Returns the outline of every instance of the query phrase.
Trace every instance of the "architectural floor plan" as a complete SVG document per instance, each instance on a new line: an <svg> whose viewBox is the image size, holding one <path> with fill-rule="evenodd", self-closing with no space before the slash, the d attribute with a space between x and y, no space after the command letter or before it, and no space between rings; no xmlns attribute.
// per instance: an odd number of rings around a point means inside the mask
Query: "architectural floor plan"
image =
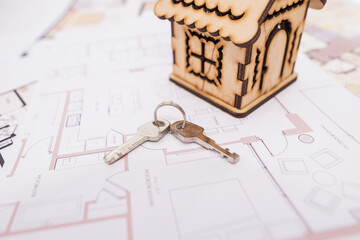
<svg viewBox="0 0 360 240"><path fill-rule="evenodd" d="M41 57L49 60L39 75L39 82L33 104L29 106L26 120L19 130L12 157L7 159L0 173L0 239L65 239L74 237L92 239L172 239L187 240L284 239L321 239L330 231L345 233L360 232L360 178L358 173L360 152L359 101L318 69L305 56L300 56L297 64L298 80L247 117L242 119L234 118L170 82L167 78L172 66L169 25L157 19L149 13L125 26L104 30L102 40L90 29L75 41L65 32L56 39L43 41L30 54L35 63ZM153 119L153 111L161 101L173 100L184 108L190 121L204 127L205 133L223 147L227 147L240 154L240 161L233 166L215 152L206 150L197 144L184 144L169 133L158 142L147 142L111 166L104 163L103 156L136 134L138 126ZM181 119L181 113L169 108L160 110L158 116L173 122ZM134 34L127 34L127 29L141 26L142 30Z"/></svg>

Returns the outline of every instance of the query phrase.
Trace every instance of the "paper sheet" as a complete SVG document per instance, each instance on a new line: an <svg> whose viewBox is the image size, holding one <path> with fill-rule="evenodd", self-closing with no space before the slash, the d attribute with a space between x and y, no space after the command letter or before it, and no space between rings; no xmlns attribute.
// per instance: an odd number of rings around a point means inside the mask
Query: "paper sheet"
<svg viewBox="0 0 360 240"><path fill-rule="evenodd" d="M53 38L55 34L60 35L59 33L75 31L74 35L68 32L68 36L79 36L79 32L96 31L100 28L104 29L108 26L115 26L120 24L126 20L138 15L142 1L138 0L109 1L83 0L74 2L70 0L38 0L34 1L12 0L1 0L0 17L0 75L2 78L0 81L0 94L20 87L30 83L36 80L37 73L35 69L40 69L41 72L44 67L44 62L38 62L39 65L34 67L33 60L27 57L32 48L43 41L45 37Z"/></svg>
<svg viewBox="0 0 360 240"><path fill-rule="evenodd" d="M322 239L331 230L333 236L360 231L360 178L358 173L360 149L360 104L358 100L317 68L304 56L300 55L296 67L299 77L297 81L243 120L234 118L170 82L168 76L172 68L169 22L157 20L150 12L139 19L108 32L104 39L90 35L71 41L70 36L42 43L31 54L35 61L47 62L41 74L38 92L21 131L21 137L0 173L0 238L13 239L86 239L182 239L186 240L275 239L295 239L307 236L312 239ZM138 126L152 119L154 109L160 101L173 100L185 109L189 120L205 128L205 133L223 147L227 147L241 155L237 165L230 164L215 152L203 149L198 144L184 144L169 134L157 143L147 142L113 165L106 165L102 158L107 153L134 135ZM159 110L159 116L172 122L182 117L176 109L167 108ZM126 31L135 28L140 31Z"/></svg>
<svg viewBox="0 0 360 240"><path fill-rule="evenodd" d="M41 47L46 42L64 34L79 39L79 33L84 31L89 31L96 34L98 28L106 29L109 26L116 26L129 19L138 15L140 10L141 1L134 0L130 1L99 1L85 0L77 1L63 19L49 32L49 27L55 24L55 22L68 6L71 1L39 1L31 2L31 7L26 7L28 3L18 0L9 2L5 0L1 2L0 17L6 25L1 25L0 34L0 78L0 151L0 167L4 166L4 155L7 159L11 148L16 140L17 128L22 120L31 96L35 89L37 80L44 78L47 60L44 61L45 56L40 55L38 61L34 61L36 58L28 56L32 49L30 45L34 48L38 43ZM26 50L28 51L21 57L16 57L16 54ZM4 39L13 39L17 40L10 43L4 41ZM47 33L39 39L34 44L33 40ZM45 9L47 14L38 14ZM75 35L71 32L75 30ZM25 15L24 11L29 13ZM74 54L72 52L68 57Z"/></svg>
<svg viewBox="0 0 360 240"><path fill-rule="evenodd" d="M59 21L72 5L73 1L71 0L35 0L31 1L17 0L1 0L0 17L0 60L6 60L10 58L12 59L18 57L40 38L44 34Z"/></svg>

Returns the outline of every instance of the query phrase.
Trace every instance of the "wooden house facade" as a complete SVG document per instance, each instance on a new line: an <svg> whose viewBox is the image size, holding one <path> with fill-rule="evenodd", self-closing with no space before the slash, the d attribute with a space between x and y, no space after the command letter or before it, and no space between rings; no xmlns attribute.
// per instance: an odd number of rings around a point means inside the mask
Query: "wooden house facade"
<svg viewBox="0 0 360 240"><path fill-rule="evenodd" d="M155 6L155 13L159 18L170 20L172 29L173 71L169 78L179 85L217 106L237 117L244 117L271 97L297 79L294 68L307 13L309 7L319 9L323 7L326 0L159 0Z"/></svg>

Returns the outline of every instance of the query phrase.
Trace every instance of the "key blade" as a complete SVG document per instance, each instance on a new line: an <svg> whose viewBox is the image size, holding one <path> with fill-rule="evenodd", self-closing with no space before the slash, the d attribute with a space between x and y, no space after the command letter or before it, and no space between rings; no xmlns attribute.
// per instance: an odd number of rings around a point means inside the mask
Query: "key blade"
<svg viewBox="0 0 360 240"><path fill-rule="evenodd" d="M109 164L111 164L122 158L124 156L137 147L147 141L158 141L165 135L169 132L170 127L170 123L166 120L161 119L159 122L159 126L156 126L154 122L149 122L143 125L138 128L138 134L111 152L104 156L104 161Z"/></svg>
<svg viewBox="0 0 360 240"><path fill-rule="evenodd" d="M191 143L191 142L195 142L199 144L208 149L214 150L218 152L222 157L226 157L228 161L229 162L234 164L238 162L239 160L239 156L238 154L229 152L229 149L224 149L219 146L215 141L208 137L203 134L204 130L202 127L188 121L183 129L182 126L183 121L178 121L174 123L173 123L170 128L172 133L179 139L184 142Z"/></svg>
<svg viewBox="0 0 360 240"><path fill-rule="evenodd" d="M214 140L208 137L201 133L196 136L195 141L196 142L201 145L208 149L214 150L218 152L221 156L227 158L228 162L234 164L238 162L240 158L238 154L236 153L231 153L228 148L224 149L217 144Z"/></svg>
<svg viewBox="0 0 360 240"><path fill-rule="evenodd" d="M117 148L111 152L104 156L104 161L108 164L112 164L118 160L143 143L148 140L146 136L143 136L139 134L138 134L133 137Z"/></svg>

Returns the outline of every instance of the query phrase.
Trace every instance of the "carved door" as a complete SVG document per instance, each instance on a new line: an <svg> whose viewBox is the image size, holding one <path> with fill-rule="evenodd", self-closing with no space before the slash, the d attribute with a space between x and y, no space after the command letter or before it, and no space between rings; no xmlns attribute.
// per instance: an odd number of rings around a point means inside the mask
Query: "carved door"
<svg viewBox="0 0 360 240"><path fill-rule="evenodd" d="M289 40L289 36L291 31L291 25L289 21L285 20L279 24L275 26L275 27L270 34L266 43L266 47L262 71L261 80L259 88L260 91L267 92L274 88L278 84L280 83L283 78L283 71L285 63Z"/></svg>

